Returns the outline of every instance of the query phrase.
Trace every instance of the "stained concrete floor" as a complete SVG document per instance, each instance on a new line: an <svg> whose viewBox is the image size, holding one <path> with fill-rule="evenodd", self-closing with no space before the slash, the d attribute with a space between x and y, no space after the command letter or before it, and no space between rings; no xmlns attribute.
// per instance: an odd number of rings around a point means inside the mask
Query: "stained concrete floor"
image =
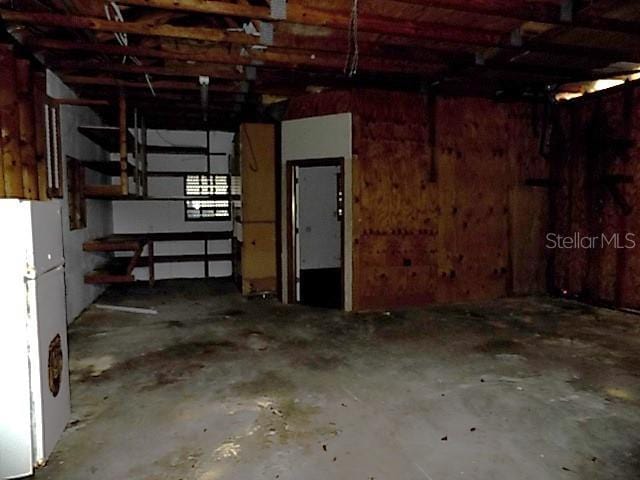
<svg viewBox="0 0 640 480"><path fill-rule="evenodd" d="M439 480L638 479L640 473L640 317L549 299L515 299L382 314L349 315L326 310L280 306L274 300L244 300L229 285L199 281L160 282L154 290L142 285L109 290L101 303L158 308L158 316L107 312L92 307L70 327L73 418L48 465L36 474L36 479L245 480L252 479Z"/></svg>

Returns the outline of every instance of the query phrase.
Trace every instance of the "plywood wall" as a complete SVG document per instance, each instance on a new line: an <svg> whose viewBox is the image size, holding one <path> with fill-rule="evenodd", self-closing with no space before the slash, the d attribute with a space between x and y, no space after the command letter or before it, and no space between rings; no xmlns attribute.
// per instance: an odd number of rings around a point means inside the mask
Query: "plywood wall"
<svg viewBox="0 0 640 480"><path fill-rule="evenodd" d="M42 72L36 72L30 62L24 59L17 59L11 46L0 44L0 125L1 129L0 146L0 198L46 199L46 185L41 185L46 179L44 152L41 147L44 141L44 128L42 122L44 105L42 95L37 95L42 89Z"/></svg>
<svg viewBox="0 0 640 480"><path fill-rule="evenodd" d="M275 126L270 124L253 124L241 124L239 136L241 163L242 191L242 218L243 240L241 258L242 291L244 295L265 292L275 292L277 288L276 216L276 173Z"/></svg>
<svg viewBox="0 0 640 480"><path fill-rule="evenodd" d="M596 302L629 307L640 307L640 190L638 186L640 179L640 89L630 85L563 104L558 110L556 126L558 140L554 146L554 173L560 186L555 193L552 203L555 222L554 231L564 236L598 237L604 235L609 238L617 234L623 244L626 234L633 234L636 248L618 249L613 247L557 249L554 253L554 272L552 288L558 292ZM616 175L627 176L627 183L617 183L617 189L623 201L632 208L626 213L615 195L606 185Z"/></svg>
<svg viewBox="0 0 640 480"><path fill-rule="evenodd" d="M527 179L548 177L548 164L538 153L539 122L535 106L524 104L498 104L482 99L437 99L432 107L423 95L395 92L361 91L326 93L295 99L289 107L289 119L349 111L353 114L354 141L353 198L353 274L354 310L365 310L498 297L513 293L538 293L544 291L546 264L543 241L546 225L547 190L524 186Z"/></svg>

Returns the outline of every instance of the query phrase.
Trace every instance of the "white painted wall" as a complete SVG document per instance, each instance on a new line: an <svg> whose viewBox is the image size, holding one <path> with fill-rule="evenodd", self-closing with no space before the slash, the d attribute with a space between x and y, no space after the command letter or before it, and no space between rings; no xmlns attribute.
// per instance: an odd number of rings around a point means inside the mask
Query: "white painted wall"
<svg viewBox="0 0 640 480"><path fill-rule="evenodd" d="M113 203L113 232L119 233L176 232L203 231L222 231L231 229L231 221L220 222L184 221L184 201L123 201ZM182 155L148 154L148 171L178 171L207 173L207 155ZM155 130L148 130L147 141L149 145L206 146L206 132ZM228 173L228 156L233 152L233 134L225 132L210 132L210 152L224 154L211 157L211 173ZM181 278L203 278L205 274L203 262L156 264L155 273L156 279ZM148 177L149 197L167 197L184 196L184 178ZM159 255L204 254L204 242L158 242L154 244L154 254ZM219 277L231 275L231 262L210 262L209 269L210 276ZM208 245L210 254L231 252L231 241L210 241ZM148 270L144 268L133 271L137 280L148 280ZM113 160L118 159L115 154Z"/></svg>
<svg viewBox="0 0 640 480"><path fill-rule="evenodd" d="M281 181L283 187L282 191L286 192L286 161L297 160L344 157L344 201L345 205L344 218L344 256L345 310L350 311L352 307L352 153L352 118L351 113L344 113L282 122L282 137L281 150L283 163ZM290 210L286 204L286 195L281 195L281 236L282 240L281 267L283 279L288 278L287 261L289 242L287 235L287 216ZM282 298L286 301L288 297L287 282L282 281Z"/></svg>
<svg viewBox="0 0 640 480"><path fill-rule="evenodd" d="M82 245L85 241L110 234L112 230L112 214L110 202L93 200L87 200L87 228L71 231L69 227L68 200L66 174L66 161L64 161L63 187L64 197L62 203L63 241L65 260L65 273L67 321L71 322L102 293L104 287L84 284L84 275L105 261L99 256L83 252ZM77 132L77 127L81 125L102 125L99 117L87 107L69 106L61 106L61 146L63 158L67 155L83 160L105 160L108 156L102 149ZM74 98L75 94L51 72L47 71L47 95L56 98ZM97 173L87 170L86 177L88 182L104 183L108 180Z"/></svg>

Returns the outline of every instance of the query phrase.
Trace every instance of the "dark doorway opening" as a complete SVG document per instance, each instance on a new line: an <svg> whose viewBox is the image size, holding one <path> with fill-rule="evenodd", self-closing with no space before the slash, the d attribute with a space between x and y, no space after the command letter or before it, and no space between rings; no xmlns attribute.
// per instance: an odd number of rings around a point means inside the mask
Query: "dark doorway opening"
<svg viewBox="0 0 640 480"><path fill-rule="evenodd" d="M291 212L289 219L289 230L292 247L289 251L290 302L326 308L344 308L343 256L343 159L323 159L319 160L292 161L287 163Z"/></svg>

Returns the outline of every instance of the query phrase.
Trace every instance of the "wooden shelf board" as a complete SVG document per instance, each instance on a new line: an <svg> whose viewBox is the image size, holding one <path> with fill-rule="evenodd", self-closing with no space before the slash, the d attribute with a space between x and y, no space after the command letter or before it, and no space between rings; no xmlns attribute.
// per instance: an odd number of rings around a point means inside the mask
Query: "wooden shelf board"
<svg viewBox="0 0 640 480"><path fill-rule="evenodd" d="M146 243L144 239L122 239L105 237L107 238L88 241L83 244L83 250L87 252L105 252L128 251L136 251L143 245Z"/></svg>
<svg viewBox="0 0 640 480"><path fill-rule="evenodd" d="M126 195L110 194L103 194L99 192L95 193L89 192L85 192L85 197L92 199L99 199L111 201L175 201L198 200L225 200L229 199L229 195L199 196L163 197L143 197L132 194Z"/></svg>
<svg viewBox="0 0 640 480"><path fill-rule="evenodd" d="M92 272L85 275L85 283L94 284L121 283L129 283L135 281L135 277L127 271L130 259L119 257L111 257L109 261Z"/></svg>
<svg viewBox="0 0 640 480"><path fill-rule="evenodd" d="M207 255L201 254L186 254L184 255L156 255L153 259L155 264L162 263L177 263L200 262L208 261L212 262L221 261L232 261L232 254L211 254ZM141 267L148 267L149 263L149 258L145 256L139 258L136 262L136 268ZM130 260L132 257L117 257L123 259Z"/></svg>
<svg viewBox="0 0 640 480"><path fill-rule="evenodd" d="M85 198L109 198L120 195L121 187L120 185L85 185L83 189L83 193Z"/></svg>
<svg viewBox="0 0 640 480"><path fill-rule="evenodd" d="M183 177L187 175L208 175L208 172L198 171L148 171L147 174L148 177Z"/></svg>
<svg viewBox="0 0 640 480"><path fill-rule="evenodd" d="M140 242L145 242L152 241L156 242L171 241L228 240L232 238L232 231L194 231L192 232L164 232L142 233L134 233L114 234L87 242L85 244L98 242L103 243L110 243L131 241Z"/></svg>

